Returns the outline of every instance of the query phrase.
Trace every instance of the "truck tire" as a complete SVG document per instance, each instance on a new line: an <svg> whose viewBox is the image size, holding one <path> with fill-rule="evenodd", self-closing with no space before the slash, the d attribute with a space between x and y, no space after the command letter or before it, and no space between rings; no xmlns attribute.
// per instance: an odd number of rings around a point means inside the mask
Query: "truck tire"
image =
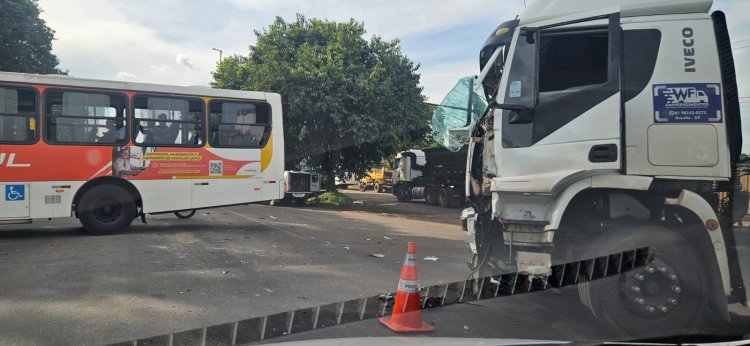
<svg viewBox="0 0 750 346"><path fill-rule="evenodd" d="M440 207L447 208L451 206L451 200L450 191L447 189L440 189L438 193L437 200L437 202Z"/></svg>
<svg viewBox="0 0 750 346"><path fill-rule="evenodd" d="M378 193L382 193L383 191L382 187L379 183L375 183L373 189L374 192Z"/></svg>
<svg viewBox="0 0 750 346"><path fill-rule="evenodd" d="M403 197L402 191L401 187L397 186L394 186L392 192L392 194L396 196L398 202L404 202Z"/></svg>
<svg viewBox="0 0 750 346"><path fill-rule="evenodd" d="M99 185L85 192L76 206L76 213L83 227L92 235L104 235L116 233L128 227L136 216L137 210L136 204L131 194L125 189L119 186L113 185Z"/></svg>
<svg viewBox="0 0 750 346"><path fill-rule="evenodd" d="M396 191L397 200L400 202L410 202L412 198L410 194L408 193L406 188L398 188Z"/></svg>
<svg viewBox="0 0 750 346"><path fill-rule="evenodd" d="M656 225L638 227L634 229L623 228L603 235L593 242L584 258L590 258L648 246L654 254L653 259L644 266L628 271L616 276L579 284L579 295L583 304L587 306L597 318L604 321L634 338L646 338L661 335L681 334L690 330L705 318L714 315L706 308L709 294L723 294L723 291L716 292L715 286L709 279L708 270L715 268L697 259L702 257L697 249L681 235L674 231Z"/></svg>
<svg viewBox="0 0 750 346"><path fill-rule="evenodd" d="M437 205L437 198L436 193L434 189L428 187L425 191L425 200L426 204L431 205Z"/></svg>
<svg viewBox="0 0 750 346"><path fill-rule="evenodd" d="M362 192L366 191L367 187L367 185L362 183L362 184L359 185L359 191Z"/></svg>

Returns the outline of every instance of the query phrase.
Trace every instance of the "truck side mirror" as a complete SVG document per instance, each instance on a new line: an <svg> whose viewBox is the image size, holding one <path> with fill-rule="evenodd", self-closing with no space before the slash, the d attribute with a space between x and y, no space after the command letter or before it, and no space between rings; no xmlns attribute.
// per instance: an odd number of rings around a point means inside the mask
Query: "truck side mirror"
<svg viewBox="0 0 750 346"><path fill-rule="evenodd" d="M520 33L521 36L525 36L527 45L528 44L534 44L535 42L535 36L538 31L538 28L534 27L525 27L521 28Z"/></svg>

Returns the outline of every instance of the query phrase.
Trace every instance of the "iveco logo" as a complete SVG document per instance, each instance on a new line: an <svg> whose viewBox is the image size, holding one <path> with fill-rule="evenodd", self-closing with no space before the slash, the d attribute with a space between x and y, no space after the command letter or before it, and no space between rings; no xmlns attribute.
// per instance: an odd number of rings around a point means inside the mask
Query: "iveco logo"
<svg viewBox="0 0 750 346"><path fill-rule="evenodd" d="M13 167L29 167L32 165L28 163L19 163L15 162L15 153L0 153L0 166ZM7 158L7 163L6 160L6 156Z"/></svg>
<svg viewBox="0 0 750 346"><path fill-rule="evenodd" d="M694 57L695 53L693 35L693 28L687 27L682 29L682 34L683 38L682 43L683 43L684 65L684 72L696 72L695 66L696 62Z"/></svg>

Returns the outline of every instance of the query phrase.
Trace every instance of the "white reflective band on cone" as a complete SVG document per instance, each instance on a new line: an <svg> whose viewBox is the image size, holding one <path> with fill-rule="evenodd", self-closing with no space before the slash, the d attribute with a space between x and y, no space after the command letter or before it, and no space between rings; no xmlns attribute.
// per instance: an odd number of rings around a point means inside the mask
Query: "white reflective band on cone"
<svg viewBox="0 0 750 346"><path fill-rule="evenodd" d="M413 280L403 280L403 279L399 281L398 290L399 291L409 293L418 293L418 286L417 281Z"/></svg>
<svg viewBox="0 0 750 346"><path fill-rule="evenodd" d="M405 259L404 262L405 265L409 265L413 266L416 265L416 258L414 254L407 254Z"/></svg>

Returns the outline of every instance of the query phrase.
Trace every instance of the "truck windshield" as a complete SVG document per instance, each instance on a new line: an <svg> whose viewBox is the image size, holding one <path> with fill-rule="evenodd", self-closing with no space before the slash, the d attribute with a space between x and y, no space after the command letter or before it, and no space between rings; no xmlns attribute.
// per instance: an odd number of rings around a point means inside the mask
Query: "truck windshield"
<svg viewBox="0 0 750 346"><path fill-rule="evenodd" d="M432 123L432 134L435 141L452 151L458 151L467 143L469 131L473 127L484 112L487 106L487 102L484 96L478 92L478 84L473 76L461 78L449 93L445 97L433 114ZM467 121L467 114L470 113L469 121Z"/></svg>

